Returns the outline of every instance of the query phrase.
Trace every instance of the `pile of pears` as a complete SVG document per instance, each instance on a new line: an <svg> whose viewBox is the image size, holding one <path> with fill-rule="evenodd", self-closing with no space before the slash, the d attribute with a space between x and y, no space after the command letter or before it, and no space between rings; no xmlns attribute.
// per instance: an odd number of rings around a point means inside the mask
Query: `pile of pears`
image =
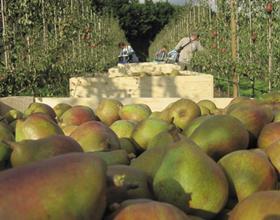
<svg viewBox="0 0 280 220"><path fill-rule="evenodd" d="M204 220L212 219L223 220L265 220L280 219L280 196L279 185L280 163L280 93L267 93L258 99L243 97L234 98L225 108L219 109L211 100L202 100L197 103L189 99L179 99L158 112L153 112L148 105L136 103L123 105L120 101L112 99L102 99L97 106L73 105L61 103L53 107L42 103L33 103L23 112L13 109L0 116L0 219L11 220L35 219L84 220Z"/></svg>

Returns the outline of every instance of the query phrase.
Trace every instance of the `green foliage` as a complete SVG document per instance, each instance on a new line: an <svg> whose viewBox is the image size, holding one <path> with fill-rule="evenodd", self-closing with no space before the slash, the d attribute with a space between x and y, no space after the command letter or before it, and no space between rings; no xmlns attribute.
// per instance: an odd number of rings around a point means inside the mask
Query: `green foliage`
<svg viewBox="0 0 280 220"><path fill-rule="evenodd" d="M118 42L125 41L125 36L119 25L117 20L111 13L96 14L92 9L92 2L89 0L80 1L72 0L67 1L63 0L58 1L42 0L30 0L28 1L5 1L4 16L5 14L5 30L6 34L1 37L2 42L1 55L0 96L15 95L58 96L64 96L68 95L68 83L69 77L103 72L112 66L116 65L119 49L117 46ZM7 65L5 62L5 56L7 59Z"/></svg>
<svg viewBox="0 0 280 220"><path fill-rule="evenodd" d="M146 0L144 4L140 4L138 0L131 1L127 0L107 0L103 1L99 0L94 0L97 4L98 10L101 11L107 10L108 11L113 11L119 21L121 27L124 31L126 37L132 46L136 51L137 55L142 59L140 60L145 60L148 55L148 50L150 43L164 26L166 25L175 12L175 7L167 2L154 2L150 0Z"/></svg>
<svg viewBox="0 0 280 220"><path fill-rule="evenodd" d="M211 10L208 5L208 1L200 0L196 6L190 5L186 5L164 28L156 37L149 49L149 54L151 61L156 51L164 45L167 45L169 50L173 49L181 38L189 35L192 31L196 31L200 33L201 42L206 50L196 54L192 60L191 65L194 71L210 73L214 75L217 91L216 95L222 96L231 94L232 90L231 86L232 82L233 64L231 52L230 10L228 1L218 0L217 11ZM268 90L268 84L269 78L272 82L272 89L275 90L279 89L280 61L280 52L279 48L280 36L280 4L273 0L273 13L270 15L265 11L265 6L268 1L262 0L240 0L238 3L238 10L237 14L238 24L238 60L236 66L236 70L239 76L240 95L257 96ZM272 15L272 71L270 76L268 69L269 58L268 41L268 17Z"/></svg>

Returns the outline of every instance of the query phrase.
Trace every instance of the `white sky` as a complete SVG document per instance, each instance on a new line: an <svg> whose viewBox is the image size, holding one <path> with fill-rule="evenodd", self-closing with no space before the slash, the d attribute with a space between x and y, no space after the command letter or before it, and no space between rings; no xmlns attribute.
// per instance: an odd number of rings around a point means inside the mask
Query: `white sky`
<svg viewBox="0 0 280 220"><path fill-rule="evenodd" d="M177 4L181 4L181 5L185 4L186 0L168 0L170 3ZM157 2L161 1L165 2L166 0L154 0L152 1ZM146 0L139 0L140 3L142 3Z"/></svg>
<svg viewBox="0 0 280 220"><path fill-rule="evenodd" d="M173 4L176 4L183 5L187 2L185 1L189 2L191 1L196 2L196 0L169 0L167 1ZM217 0L209 0L209 2L212 6L215 5L215 1ZM157 2L161 1L165 2L167 0L154 0L152 1ZM139 0L140 3L142 3L146 0Z"/></svg>

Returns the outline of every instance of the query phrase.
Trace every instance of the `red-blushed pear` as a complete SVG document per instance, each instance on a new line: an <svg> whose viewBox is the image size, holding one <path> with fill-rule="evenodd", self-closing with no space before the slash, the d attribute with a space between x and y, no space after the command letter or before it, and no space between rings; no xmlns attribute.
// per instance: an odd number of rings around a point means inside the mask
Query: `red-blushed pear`
<svg viewBox="0 0 280 220"><path fill-rule="evenodd" d="M191 135L195 130L197 128L206 120L212 117L212 115L204 115L206 116L201 116L195 119L187 126L186 126L182 132L182 134L186 136L186 137L190 137Z"/></svg>
<svg viewBox="0 0 280 220"><path fill-rule="evenodd" d="M263 192L258 192L253 194L241 202L237 204L231 212L230 215L229 220L264 220L276 220L280 219L280 191L261 191Z"/></svg>
<svg viewBox="0 0 280 220"><path fill-rule="evenodd" d="M249 98L250 97L237 97L233 99L232 100L224 109L226 113L231 111L237 107L237 108L243 106L254 107L252 106L257 106L260 104L257 101L257 100Z"/></svg>
<svg viewBox="0 0 280 220"><path fill-rule="evenodd" d="M238 97L236 97L232 99L226 108L227 109L232 106L236 104L257 104L257 101L254 99L249 98L251 97L240 96Z"/></svg>
<svg viewBox="0 0 280 220"><path fill-rule="evenodd" d="M27 116L28 116L34 113L44 113L48 115L53 119L55 119L56 115L54 110L48 105L44 103L31 103L25 111L24 113L26 117Z"/></svg>
<svg viewBox="0 0 280 220"><path fill-rule="evenodd" d="M262 95L259 99L261 102L261 103L270 104L276 104L280 102L280 92L278 91L272 91L274 92L270 92Z"/></svg>
<svg viewBox="0 0 280 220"><path fill-rule="evenodd" d="M15 220L30 219L38 219L42 220L53 219L65 220L74 219L90 219L101 220L106 207L106 166L103 161L89 153L72 153L61 155L31 164L1 172L0 177L0 219L11 219Z"/></svg>
<svg viewBox="0 0 280 220"><path fill-rule="evenodd" d="M47 159L57 155L64 154L72 152L83 152L81 146L73 139L69 137L61 135L55 135L35 140L25 140L18 142L8 142L12 150L11 158L10 158L12 166L15 167L20 166L40 160Z"/></svg>
<svg viewBox="0 0 280 220"><path fill-rule="evenodd" d="M114 220L152 220L191 220L191 218L182 211L176 207L170 204L161 202L153 201L143 201L145 202L140 202L128 205L120 210L118 212L113 219Z"/></svg>
<svg viewBox="0 0 280 220"><path fill-rule="evenodd" d="M88 106L76 105L78 106L74 106L63 113L60 119L60 121L63 126L70 125L80 125L86 122L98 119L95 114L93 110L89 107Z"/></svg>
<svg viewBox="0 0 280 220"><path fill-rule="evenodd" d="M280 140L280 122L272 122L274 123L270 123L263 127L263 128L260 133L258 140L258 147L262 149L265 149L275 142L279 140Z"/></svg>
<svg viewBox="0 0 280 220"><path fill-rule="evenodd" d="M262 107L258 105L239 105L241 106L236 106L236 107L227 111L227 114L232 116L240 120L248 131L250 136L250 141L249 146L254 148L257 144L257 139L259 136L260 132L264 126L268 123L267 119L267 115L263 107Z"/></svg>
<svg viewBox="0 0 280 220"><path fill-rule="evenodd" d="M156 198L160 201L170 203L178 207L187 213L207 219L211 219L223 209L228 199L228 183L225 175L221 167L212 159L201 150L197 145L189 141L183 140L175 143L176 147L167 152L158 170L157 171L153 181L153 187Z"/></svg>
<svg viewBox="0 0 280 220"><path fill-rule="evenodd" d="M279 175L280 173L280 138L279 140L270 145L269 147L265 148L265 151L269 158L271 162L278 172Z"/></svg>
<svg viewBox="0 0 280 220"><path fill-rule="evenodd" d="M56 105L53 107L53 109L56 114L56 117L59 121L60 119L60 118L63 114L63 113L71 108L72 108L72 106L66 103L60 103Z"/></svg>
<svg viewBox="0 0 280 220"><path fill-rule="evenodd" d="M222 167L227 177L229 183L230 195L232 198L237 197L239 202L243 200L254 193L259 191L270 190L275 189L277 181L277 176L275 171L272 165L266 156L263 152L257 152L253 150L239 150L226 155L218 162Z"/></svg>
<svg viewBox="0 0 280 220"><path fill-rule="evenodd" d="M114 122L120 119L119 112L119 111L122 107L123 106L121 102L117 100L113 99L102 99L98 105L95 112L99 119L105 124L109 126Z"/></svg>
<svg viewBox="0 0 280 220"><path fill-rule="evenodd" d="M51 117L46 114L42 113L34 113L24 119L21 119L17 120L15 132L15 138L16 142L28 139L35 140L42 138L43 138L54 135L64 135L63 131L62 130L55 121L51 119Z"/></svg>
<svg viewBox="0 0 280 220"><path fill-rule="evenodd" d="M194 130L190 136L190 139L194 141L203 151L216 160L229 153L236 150L245 149L248 147L249 140L249 136L248 132L242 123L237 119L232 116L226 115L215 115L204 121Z"/></svg>
<svg viewBox="0 0 280 220"><path fill-rule="evenodd" d="M105 213L104 220L110 220L114 219L115 215L118 214L119 211L128 206L132 204L142 203L154 201L150 199L140 198L142 199L129 199L124 201L120 203L115 203L109 206L108 211L109 212Z"/></svg>
<svg viewBox="0 0 280 220"><path fill-rule="evenodd" d="M78 127L71 133L70 137L71 137L77 141L81 146L85 152L94 151L106 151L115 150L120 148L120 145L119 140L115 133L107 126L101 122L97 121L90 121L84 123Z"/></svg>
<svg viewBox="0 0 280 220"><path fill-rule="evenodd" d="M267 123L269 123L273 122L274 116L274 112L273 105L269 104L260 104L260 105L263 109L267 116Z"/></svg>
<svg viewBox="0 0 280 220"><path fill-rule="evenodd" d="M139 122L143 120L148 118L151 114L152 112L148 105L142 104L127 104L122 107L119 112L119 115L122 120L130 120Z"/></svg>

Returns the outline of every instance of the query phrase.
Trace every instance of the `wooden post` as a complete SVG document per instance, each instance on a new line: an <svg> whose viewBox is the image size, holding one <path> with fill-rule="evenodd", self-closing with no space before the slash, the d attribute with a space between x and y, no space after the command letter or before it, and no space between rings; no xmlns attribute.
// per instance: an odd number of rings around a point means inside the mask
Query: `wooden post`
<svg viewBox="0 0 280 220"><path fill-rule="evenodd" d="M230 0L231 16L231 45L232 55L233 67L232 72L233 70L233 97L237 97L238 95L238 75L236 71L237 53L237 23L236 16L237 4L237 0Z"/></svg>

